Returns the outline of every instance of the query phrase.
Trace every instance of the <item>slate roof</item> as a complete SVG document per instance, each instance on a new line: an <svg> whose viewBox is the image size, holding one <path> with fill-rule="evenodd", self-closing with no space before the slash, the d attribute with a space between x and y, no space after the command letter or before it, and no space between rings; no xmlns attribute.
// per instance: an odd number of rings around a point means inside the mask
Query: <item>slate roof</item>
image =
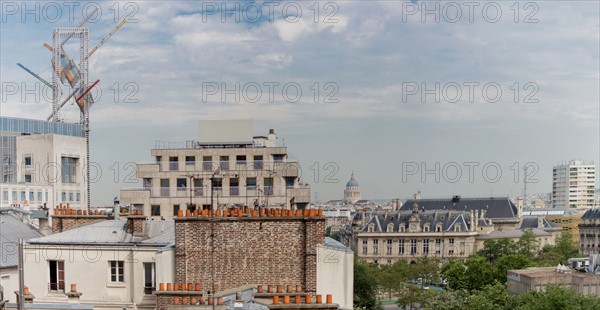
<svg viewBox="0 0 600 310"><path fill-rule="evenodd" d="M523 216L521 222L520 229L534 228L538 228L538 217L536 216ZM549 221L545 218L543 218L543 227L546 228L557 228L562 230L562 227L550 221Z"/></svg>
<svg viewBox="0 0 600 310"><path fill-rule="evenodd" d="M512 238L518 238L522 236L525 230L522 229L517 229L513 230L496 230L487 235L483 235L476 238L480 239L489 239ZM552 234L539 228L530 229L535 236L549 236Z"/></svg>
<svg viewBox="0 0 600 310"><path fill-rule="evenodd" d="M400 209L405 211L412 210L413 205L416 201L420 209L428 210L454 210L458 211L485 210L485 218L500 219L516 219L518 210L515 204L506 197L494 197L492 198L460 198L457 202L453 202L452 198L446 199L420 199L418 200L410 199L405 202Z"/></svg>
<svg viewBox="0 0 600 310"><path fill-rule="evenodd" d="M600 209L596 208L597 209L589 209L583 214L582 218L585 219L593 219L600 218Z"/></svg>
<svg viewBox="0 0 600 310"><path fill-rule="evenodd" d="M10 213L6 213L0 212L0 268L16 267L18 264L18 257L17 253L18 243L18 239L21 238L26 241L33 238L37 238L42 236L37 230L26 224L17 216Z"/></svg>
<svg viewBox="0 0 600 310"><path fill-rule="evenodd" d="M470 230L470 212L442 210L434 210L432 211L419 211L418 214L422 230L425 224L430 224L430 232L434 232L437 225L442 223L442 231L454 231L455 227L455 224L459 224L462 232ZM392 227L392 232L400 232L402 226L406 232L409 228L409 222L412 215L412 211L398 211L385 214L374 214L370 220L362 229L363 232L368 232L369 225L373 224L373 232L388 232L388 224Z"/></svg>
<svg viewBox="0 0 600 310"><path fill-rule="evenodd" d="M175 242L174 229L174 221L146 221L146 228L147 236L143 237L137 237L127 231L127 222L122 220L106 220L44 237L29 240L29 244L75 244L108 245L136 244L139 246L166 246Z"/></svg>

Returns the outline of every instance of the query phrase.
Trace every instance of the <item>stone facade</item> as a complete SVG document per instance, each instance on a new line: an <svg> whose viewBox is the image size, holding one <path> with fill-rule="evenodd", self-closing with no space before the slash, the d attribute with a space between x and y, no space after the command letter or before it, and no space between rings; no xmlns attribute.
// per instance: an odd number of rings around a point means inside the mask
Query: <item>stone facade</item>
<svg viewBox="0 0 600 310"><path fill-rule="evenodd" d="M316 262L317 245L323 243L325 231L325 218L321 216L279 217L175 217L175 228L176 249L175 256L175 280L180 283L201 283L208 291L213 285L213 269L214 271L214 291L219 291L256 283L300 284L306 292L316 292Z"/></svg>

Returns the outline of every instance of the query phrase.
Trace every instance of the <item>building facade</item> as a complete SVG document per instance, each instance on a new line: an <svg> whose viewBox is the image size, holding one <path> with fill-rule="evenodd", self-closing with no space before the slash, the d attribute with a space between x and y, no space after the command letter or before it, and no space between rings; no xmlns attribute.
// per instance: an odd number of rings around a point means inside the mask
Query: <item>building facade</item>
<svg viewBox="0 0 600 310"><path fill-rule="evenodd" d="M229 141L219 142L206 142L190 141L178 147L159 143L151 152L155 162L137 164L136 177L142 179L143 189L125 189L121 191L121 203L143 208L144 213L154 218L171 219L179 210L220 209L231 206L276 207L291 209L305 209L310 202L310 187L300 181L300 163L288 160L287 147L277 146L275 132L271 129L267 136L250 137L251 141L233 142Z"/></svg>
<svg viewBox="0 0 600 310"><path fill-rule="evenodd" d="M84 178L85 172L86 144L81 125L75 124L5 117L0 117L0 155L2 159L2 192L1 205L41 206L45 203L49 207L67 203L73 208L85 208L87 204L87 186Z"/></svg>
<svg viewBox="0 0 600 310"><path fill-rule="evenodd" d="M596 254L600 254L600 209L594 208L586 211L581 218L578 228L579 228L579 253L586 255Z"/></svg>
<svg viewBox="0 0 600 310"><path fill-rule="evenodd" d="M593 273L579 272L571 270L564 266L560 268L552 267L537 267L518 270L509 270L507 273L507 285L508 291L514 294L522 294L532 290L540 291L545 290L546 286L551 283L556 284L561 283L573 289L578 293L583 295L600 296L600 275Z"/></svg>
<svg viewBox="0 0 600 310"><path fill-rule="evenodd" d="M593 162L589 164L579 160L572 160L567 163L553 167L552 204L553 208L572 208L581 210L585 210L593 207L594 203L596 168Z"/></svg>
<svg viewBox="0 0 600 310"><path fill-rule="evenodd" d="M480 198L462 199L455 197L451 199L418 199L408 200L398 211L386 212L372 212L356 213L351 224L346 226L339 234L343 243L348 244L363 261L385 264L392 264L399 259L412 260L425 257L436 258L443 260L452 259L463 259L483 248L485 240L506 238L516 241L522 236L525 230L529 230L535 235L540 247L549 244L554 244L556 238L560 235L562 228L542 217L519 217L519 207L515 205L507 198ZM411 210L407 210L407 203L412 203Z"/></svg>

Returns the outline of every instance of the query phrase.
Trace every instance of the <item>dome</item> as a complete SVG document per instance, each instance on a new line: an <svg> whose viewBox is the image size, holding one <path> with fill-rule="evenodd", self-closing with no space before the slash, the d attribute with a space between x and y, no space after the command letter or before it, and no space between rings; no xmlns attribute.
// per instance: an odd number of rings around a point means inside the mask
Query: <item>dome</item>
<svg viewBox="0 0 600 310"><path fill-rule="evenodd" d="M351 179L347 182L346 186L347 188L352 187L359 187L359 185L357 181L355 180L354 175L352 172Z"/></svg>

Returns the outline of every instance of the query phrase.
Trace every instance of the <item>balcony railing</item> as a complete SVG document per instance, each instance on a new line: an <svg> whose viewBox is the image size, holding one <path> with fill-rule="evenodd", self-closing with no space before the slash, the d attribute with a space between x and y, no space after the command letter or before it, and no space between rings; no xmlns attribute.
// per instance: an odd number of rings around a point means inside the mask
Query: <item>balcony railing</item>
<svg viewBox="0 0 600 310"><path fill-rule="evenodd" d="M64 291L65 285L64 281L61 281L57 283L48 283L48 290L51 291Z"/></svg>

